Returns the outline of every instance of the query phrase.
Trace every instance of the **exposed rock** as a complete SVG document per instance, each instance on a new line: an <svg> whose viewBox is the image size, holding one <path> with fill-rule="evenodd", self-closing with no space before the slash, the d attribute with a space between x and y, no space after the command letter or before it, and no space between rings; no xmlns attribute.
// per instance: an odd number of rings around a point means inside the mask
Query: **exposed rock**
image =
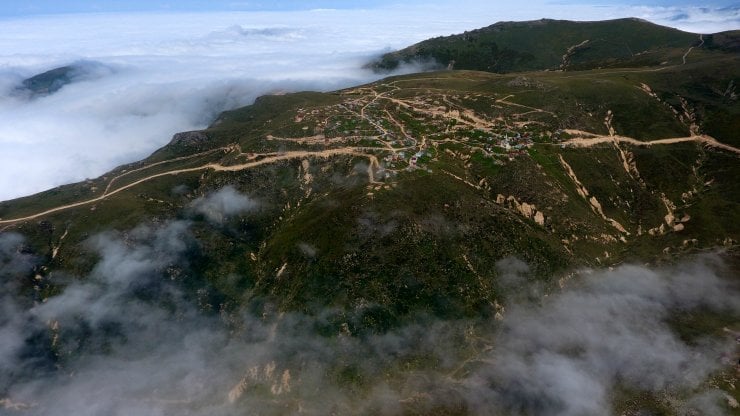
<svg viewBox="0 0 740 416"><path fill-rule="evenodd" d="M173 146L184 146L193 147L208 142L209 140L208 136L206 135L204 131L190 131L184 132L176 133L173 137L169 144Z"/></svg>
<svg viewBox="0 0 740 416"><path fill-rule="evenodd" d="M507 85L513 87L521 87L541 89L545 88L544 84L536 80L534 80L524 76L519 76L514 79L508 82Z"/></svg>
<svg viewBox="0 0 740 416"><path fill-rule="evenodd" d="M669 213L665 215L664 219L666 223L666 224L671 225L675 222L675 218L672 213Z"/></svg>
<svg viewBox="0 0 740 416"><path fill-rule="evenodd" d="M541 211L537 211L537 212L534 217L534 220L538 225L543 226L544 226L545 220L545 218Z"/></svg>
<svg viewBox="0 0 740 416"><path fill-rule="evenodd" d="M545 222L545 215L540 211L538 211L535 205L524 202L520 202L516 197L512 196L506 197L502 194L498 194L495 202L499 205L506 205L509 209L514 210L527 219L533 219L539 226L544 226Z"/></svg>
<svg viewBox="0 0 740 416"><path fill-rule="evenodd" d="M519 209L523 216L524 216L528 218L532 218L533 214L534 206L531 205L525 202L524 202L520 205Z"/></svg>

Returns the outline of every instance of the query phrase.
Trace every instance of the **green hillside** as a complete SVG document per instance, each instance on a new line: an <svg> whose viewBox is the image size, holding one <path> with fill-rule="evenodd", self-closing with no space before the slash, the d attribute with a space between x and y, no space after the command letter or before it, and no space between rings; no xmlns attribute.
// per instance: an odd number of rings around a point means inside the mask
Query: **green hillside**
<svg viewBox="0 0 740 416"><path fill-rule="evenodd" d="M57 92L67 85L80 81L98 78L112 72L112 69L98 62L86 61L78 61L71 64L55 68L49 70L35 75L23 80L15 89L15 94L26 94L32 98L53 94Z"/></svg>
<svg viewBox="0 0 740 416"><path fill-rule="evenodd" d="M92 233L112 228L124 231L142 222L187 216L190 201L228 184L262 202L260 212L230 219L225 227L212 228L201 216L194 219L204 236L203 273L216 289L240 303L244 294L220 281L230 270L243 276L237 287L252 287L258 294L271 296L288 309L305 309L314 304L348 307L361 300L379 304L395 319L413 310L430 308L443 317L477 314L498 296L494 283L482 283L480 276L495 280L495 262L510 255L526 260L540 279L551 282L575 266L615 264L630 259L656 259L667 253L690 251L740 241L740 194L735 184L739 141L734 124L740 111L736 96L723 93L737 76L737 57L714 58L662 70L584 71L565 76L548 72L507 75L454 71L399 77L331 94L305 93L262 97L254 105L225 113L206 131L179 135L149 159L116 169L103 177L0 204L1 223L32 237L37 250L48 253L62 233L68 233L53 264L85 272L79 256L84 240ZM76 202L74 206L21 221L11 220ZM224 248L255 257L219 256ZM307 245L319 255L306 257L300 250ZM185 194L171 192L182 184Z"/></svg>
<svg viewBox="0 0 740 416"><path fill-rule="evenodd" d="M653 66L681 63L683 55L690 47L700 45L702 40L698 35L660 26L638 19L623 19L593 22L578 22L544 19L538 21L518 22L502 22L483 28L456 35L429 39L399 51L386 54L368 66L378 71L391 71L403 63L419 63L457 69L474 70L502 73L541 70L574 70L599 68ZM717 50L726 50L737 42L737 33L712 34L712 39L723 45Z"/></svg>

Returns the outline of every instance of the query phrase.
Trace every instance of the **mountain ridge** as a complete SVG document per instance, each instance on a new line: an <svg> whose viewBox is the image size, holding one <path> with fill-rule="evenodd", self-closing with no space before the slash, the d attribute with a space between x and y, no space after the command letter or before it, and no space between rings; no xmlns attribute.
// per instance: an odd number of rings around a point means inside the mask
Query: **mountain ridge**
<svg viewBox="0 0 740 416"><path fill-rule="evenodd" d="M563 70L594 69L600 67L652 66L680 62L682 54L691 47L702 43L701 36L634 18L625 18L603 21L591 21L577 22L565 20L544 19L524 22L499 22L487 27L459 34L429 39L395 52L387 53L366 66L378 72L393 70L404 64L437 62L438 69L443 67L503 73L538 70ZM737 43L737 33L731 31L711 35L721 39L722 45Z"/></svg>

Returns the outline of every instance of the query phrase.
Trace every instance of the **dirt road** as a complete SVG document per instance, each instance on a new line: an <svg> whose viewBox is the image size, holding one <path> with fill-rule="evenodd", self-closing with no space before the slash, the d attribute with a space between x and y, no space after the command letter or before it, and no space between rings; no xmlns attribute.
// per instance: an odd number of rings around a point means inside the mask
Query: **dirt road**
<svg viewBox="0 0 740 416"><path fill-rule="evenodd" d="M371 182L375 182L372 169L379 166L376 156L361 151L369 148L362 148L346 147L348 148L329 149L321 151L292 151L266 157L262 159L241 164L225 166L217 163L210 163L200 166L189 168L172 170L150 175L105 193L101 196L78 202L59 206L28 216L12 219L0 220L0 225L7 225L36 219L54 213L99 202L114 195L156 178L206 170L211 170L225 172L235 172L285 160L314 157L327 158L339 155L351 155L369 158L370 164L367 171ZM155 165L158 165L166 162L159 162Z"/></svg>
<svg viewBox="0 0 740 416"><path fill-rule="evenodd" d="M609 136L596 135L592 133L575 130L565 130L569 134L581 136L582 137L575 137L564 142L561 145L573 147L590 147L598 144L619 142L617 143L626 143L638 146L642 146L665 145L686 142L699 142L709 146L740 154L740 149L734 147L720 142L708 135L697 135L684 137L660 139L651 141L640 141L636 139L628 137L615 135Z"/></svg>

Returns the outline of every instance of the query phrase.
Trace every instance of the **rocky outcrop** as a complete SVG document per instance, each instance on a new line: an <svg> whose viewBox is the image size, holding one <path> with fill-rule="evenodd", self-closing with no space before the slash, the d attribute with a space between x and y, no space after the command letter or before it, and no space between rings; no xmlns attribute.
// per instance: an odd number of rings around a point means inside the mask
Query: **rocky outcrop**
<svg viewBox="0 0 740 416"><path fill-rule="evenodd" d="M208 137L204 131L190 131L184 132L176 133L173 137L168 145L171 146L176 146L197 147L200 145L209 141Z"/></svg>
<svg viewBox="0 0 740 416"><path fill-rule="evenodd" d="M546 218L542 212L537 210L536 206L534 204L530 204L526 202L520 202L516 197L512 196L506 197L501 194L497 194L496 203L507 207L510 209L515 211L524 217L532 220L540 226L544 226Z"/></svg>

